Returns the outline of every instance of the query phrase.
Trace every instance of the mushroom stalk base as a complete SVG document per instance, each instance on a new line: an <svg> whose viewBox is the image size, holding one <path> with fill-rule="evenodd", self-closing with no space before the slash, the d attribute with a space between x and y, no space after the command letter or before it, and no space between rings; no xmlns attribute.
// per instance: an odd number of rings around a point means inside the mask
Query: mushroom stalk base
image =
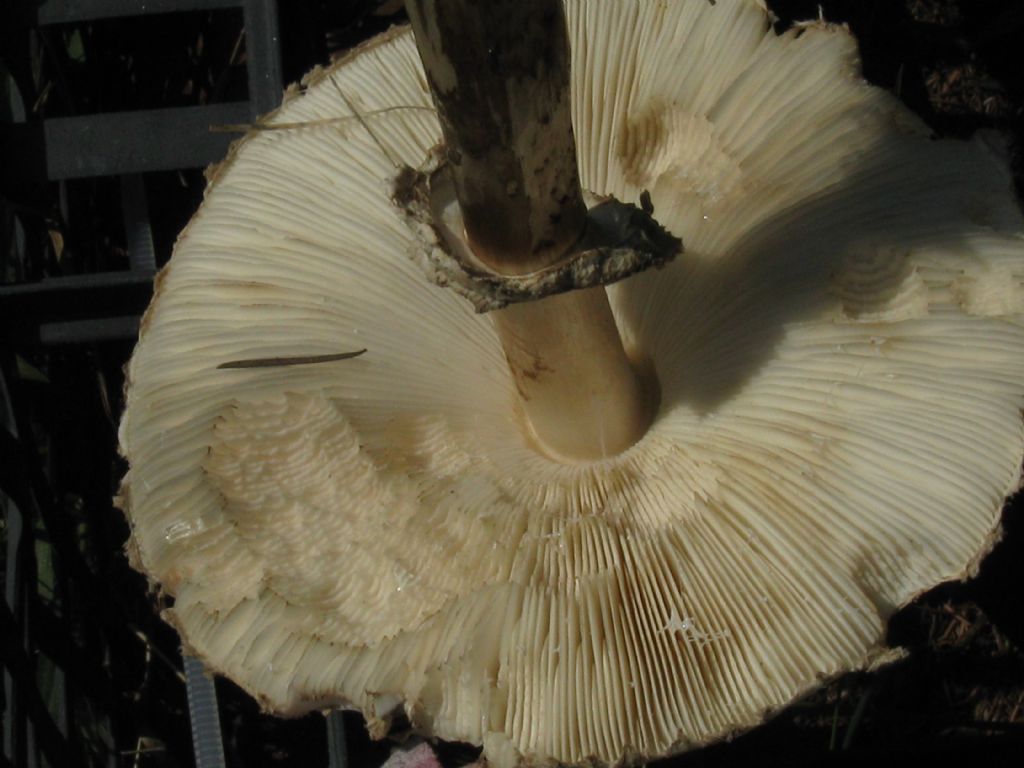
<svg viewBox="0 0 1024 768"><path fill-rule="evenodd" d="M552 296L532 303L514 305L491 313L522 402L527 431L542 452L560 461L568 463L598 460L616 455L640 440L651 423L658 404L656 383L640 375L624 348L603 286Z"/></svg>
<svg viewBox="0 0 1024 768"><path fill-rule="evenodd" d="M603 283L650 266L660 266L680 252L681 242L664 231L638 209L616 203L609 223L604 216L594 216L583 246L593 246L544 271L518 276L502 276L481 262L470 247L462 213L446 175L430 164L422 171L405 170L395 179L392 200L401 208L418 244L412 254L432 282L451 288L471 301L478 311L490 310L519 394L526 428L541 451L566 463L596 460L617 454L638 441L650 424L658 406L658 385L653 375L641 375L623 346Z"/></svg>
<svg viewBox="0 0 1024 768"><path fill-rule="evenodd" d="M406 5L442 131L456 206L447 209L460 221L444 223L445 206L435 206L431 222L423 225L425 231L447 228L455 250L462 239L473 256L493 276L527 277L554 267L581 244L588 227L588 214L579 180L571 113L570 54L568 32L561 0L488 0L407 0ZM565 461L592 460L617 454L639 440L652 419L653 405L622 346L604 289L592 287L495 311L494 317L530 429L542 451ZM416 174L402 173L392 196L403 207L417 204Z"/></svg>

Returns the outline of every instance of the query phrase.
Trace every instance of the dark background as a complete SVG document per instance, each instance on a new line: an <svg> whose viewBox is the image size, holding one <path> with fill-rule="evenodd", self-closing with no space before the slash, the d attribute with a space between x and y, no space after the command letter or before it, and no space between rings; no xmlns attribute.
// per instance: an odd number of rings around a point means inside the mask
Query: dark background
<svg viewBox="0 0 1024 768"><path fill-rule="evenodd" d="M122 551L128 528L111 501L125 467L116 455L116 429L121 407L122 367L131 351L129 342L41 345L30 303L0 312L0 360L15 423L0 428L0 490L28 516L29 529L19 542L29 602L22 616L0 611L3 664L21 684L18 701L4 701L5 718L20 711L53 765L188 766L193 764L177 638L158 618L144 578L130 570ZM848 675L776 717L769 725L728 743L675 759L687 765L816 765L882 759L923 762L948 757L997 766L1024 757L1024 566L1024 533L1017 502L1006 511L1006 536L973 582L939 587L895 616L889 640L910 649L909 658L878 673ZM0 103L15 89L30 119L244 100L247 95L241 13L229 10L61 25L30 32L16 22L32 15L32 2L0 2ZM817 18L820 6L827 20L848 23L860 41L866 78L895 92L941 136L964 137L979 129L995 129L1024 140L1024 1L1015 0L773 0L780 32L795 19ZM54 183L33 182L0 168L0 284L28 284L50 277L127 269L128 257L117 183L103 178ZM401 20L400 2L284 0L279 14L285 83L295 81L313 66ZM320 715L286 722L259 714L256 705L227 681L218 681L228 765L326 766L326 739ZM158 264L169 258L174 239L200 202L204 181L200 170L153 172L145 175ZM108 297L84 297L78 313L140 312L148 300L148 288ZM352 765L379 765L389 748L368 743L358 717L346 715ZM441 753L448 765L473 760L474 750L453 746ZM30 161L33 146L17 146L13 151ZM7 552L7 521L0 531L0 552ZM0 125L11 117L0 104Z"/></svg>

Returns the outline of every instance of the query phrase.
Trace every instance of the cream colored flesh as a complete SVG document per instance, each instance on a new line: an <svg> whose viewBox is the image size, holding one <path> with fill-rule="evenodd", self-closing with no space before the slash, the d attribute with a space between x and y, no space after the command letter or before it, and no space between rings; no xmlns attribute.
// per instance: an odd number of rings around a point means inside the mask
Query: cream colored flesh
<svg viewBox="0 0 1024 768"><path fill-rule="evenodd" d="M124 485L136 563L176 601L168 614L191 649L278 712L293 714L335 705L362 709L378 733L388 712L402 706L423 733L480 744L495 765L636 761L703 744L752 725L830 676L884 660L884 623L893 610L933 584L969 574L994 540L1004 497L1016 488L1024 445L1024 229L1004 165L983 142L937 142L889 96L860 81L854 43L845 31L817 24L776 37L759 2L640 2L567 3L574 58L574 114L584 187L632 201L649 188L659 221L685 240L687 253L667 268L614 286L608 293L625 345L655 366L661 390L660 411L643 439L613 459L563 464L536 450L521 428L516 395L493 325L450 292L428 285L409 255L413 238L387 193L397 163L420 164L440 137L409 33L397 33L313 78L268 123L307 126L255 132L223 168L165 272L129 371L131 383L120 440L132 467ZM220 370L231 360L331 354L364 348L358 359L290 367Z"/></svg>

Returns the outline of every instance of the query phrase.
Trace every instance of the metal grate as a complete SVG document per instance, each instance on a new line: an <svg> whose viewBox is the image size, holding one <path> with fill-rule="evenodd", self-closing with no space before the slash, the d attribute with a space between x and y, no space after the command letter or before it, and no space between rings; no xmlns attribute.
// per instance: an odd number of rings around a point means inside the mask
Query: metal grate
<svg viewBox="0 0 1024 768"><path fill-rule="evenodd" d="M90 177L118 177L130 269L45 279L35 283L0 286L0 323L29 324L37 340L45 344L73 344L135 337L138 329L138 314L122 311L150 292L156 266L148 202L142 176L143 172L201 167L223 158L233 136L209 131L211 125L247 123L278 106L283 92L276 0L44 0L35 5L28 23L42 26L166 13L240 8L244 19L249 100L193 107L84 115L3 125L8 156L4 158L7 170L40 180L57 182ZM5 708L2 762L31 765L40 752L53 764L69 764L54 749L64 741L38 732L18 708L28 695L27 683L9 670L4 671ZM22 552L26 541L22 512L14 501L0 494L0 502L8 532L3 615L12 654L28 654L32 646L21 593ZM197 767L213 768L224 764L215 689L197 659L184 659ZM327 737L331 767L346 765L344 725L339 712L327 718ZM7 406L5 383L0 375L0 406ZM108 316L94 317L96 305L110 309ZM10 415L9 406L0 408L0 422ZM8 434L15 435L13 424L6 425Z"/></svg>
<svg viewBox="0 0 1024 768"><path fill-rule="evenodd" d="M18 166L23 174L41 176L51 181L107 176L120 177L123 216L129 254L130 271L45 279L36 284L0 286L0 321L31 322L43 344L62 344L135 337L138 329L137 314L96 318L73 311L73 306L137 304L140 292L148 293L156 268L142 172L201 167L222 159L233 137L208 130L213 125L248 123L279 104L283 91L276 0L46 0L37 6L34 20L38 26L156 14L230 8L241 8L245 26L249 101L201 106L74 116L8 126L7 144L18 156L7 167ZM75 296L70 313L67 296Z"/></svg>

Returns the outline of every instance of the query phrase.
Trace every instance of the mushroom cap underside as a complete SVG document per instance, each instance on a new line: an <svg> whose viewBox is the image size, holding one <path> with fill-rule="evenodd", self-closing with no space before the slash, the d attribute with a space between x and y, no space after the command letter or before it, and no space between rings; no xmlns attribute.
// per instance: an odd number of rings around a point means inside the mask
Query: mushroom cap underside
<svg viewBox="0 0 1024 768"><path fill-rule="evenodd" d="M985 142L937 142L893 98L861 81L854 42L845 30L816 22L776 36L757 0L649 2L567 2L573 57L574 119L583 187L632 202L649 189L658 220L686 242L687 253L668 267L610 287L609 295L625 344L658 373L662 408L647 435L627 452L594 463L560 464L535 451L521 429L515 389L490 322L449 291L428 284L411 253L418 246L388 188L402 165L422 165L441 137L410 32L397 29L309 79L232 151L162 275L133 360L120 444L131 465L123 487L135 564L175 600L167 615L193 651L281 714L342 705L362 710L377 732L399 706L423 733L476 743L494 763L628 763L700 745L750 726L831 676L885 660L885 620L896 608L940 581L967 576L996 539L1002 500L1017 487L1024 446L1024 229L1004 164ZM352 359L224 369L225 362L311 358L363 349Z"/></svg>

